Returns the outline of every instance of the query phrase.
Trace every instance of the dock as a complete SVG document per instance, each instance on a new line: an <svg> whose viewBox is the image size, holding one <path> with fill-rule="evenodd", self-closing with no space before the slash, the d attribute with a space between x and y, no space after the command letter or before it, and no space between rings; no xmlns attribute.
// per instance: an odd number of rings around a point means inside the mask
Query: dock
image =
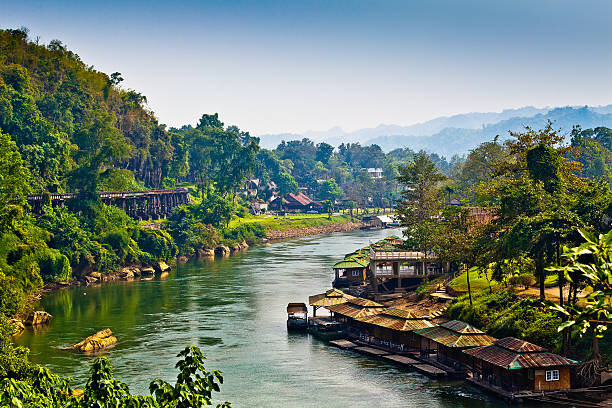
<svg viewBox="0 0 612 408"><path fill-rule="evenodd" d="M369 347L365 346L359 346L361 347L356 347L352 349L352 350L360 353L378 357L381 357L390 354L389 352L376 348Z"/></svg>
<svg viewBox="0 0 612 408"><path fill-rule="evenodd" d="M420 362L409 357L400 355L387 355L383 357L384 359L397 364L405 366L412 366L416 364L420 364Z"/></svg>
<svg viewBox="0 0 612 408"><path fill-rule="evenodd" d="M439 377L443 377L447 375L447 372L439 368L423 363L419 363L421 364L414 364L412 367L417 371L430 377L439 378Z"/></svg>
<svg viewBox="0 0 612 408"><path fill-rule="evenodd" d="M358 345L348 340L344 339L341 339L337 340L333 340L329 341L329 345L330 344L341 349L348 350L352 349L358 346Z"/></svg>

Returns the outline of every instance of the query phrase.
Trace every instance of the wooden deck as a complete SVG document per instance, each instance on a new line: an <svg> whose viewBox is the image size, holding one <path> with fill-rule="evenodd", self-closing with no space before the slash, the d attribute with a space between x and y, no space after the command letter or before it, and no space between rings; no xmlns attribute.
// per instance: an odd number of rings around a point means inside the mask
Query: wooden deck
<svg viewBox="0 0 612 408"><path fill-rule="evenodd" d="M423 363L419 363L421 364L414 364L412 367L417 371L428 376L436 378L443 377L447 375L447 372L439 368Z"/></svg>
<svg viewBox="0 0 612 408"><path fill-rule="evenodd" d="M337 340L333 340L329 341L329 344L342 349L347 350L357 347L357 344L354 343L345 339L341 339Z"/></svg>
<svg viewBox="0 0 612 408"><path fill-rule="evenodd" d="M411 366L415 364L419 364L419 361L413 359L409 357L400 355L386 355L388 356L383 356L383 358L389 361L405 366Z"/></svg>
<svg viewBox="0 0 612 408"><path fill-rule="evenodd" d="M360 353L378 357L384 356L390 354L389 352L379 349L371 347L363 346L359 346L361 347L356 347L352 349L352 350Z"/></svg>

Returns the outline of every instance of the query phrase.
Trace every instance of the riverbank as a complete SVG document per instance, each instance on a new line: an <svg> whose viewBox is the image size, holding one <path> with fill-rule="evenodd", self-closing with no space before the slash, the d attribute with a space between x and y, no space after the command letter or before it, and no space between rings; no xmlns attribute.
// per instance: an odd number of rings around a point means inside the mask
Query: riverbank
<svg viewBox="0 0 612 408"><path fill-rule="evenodd" d="M322 225L302 227L292 227L284 230L274 229L266 230L266 237L270 240L277 240L302 237L339 232L343 232L357 230L365 225L361 222L356 222L346 221L339 223L335 223L327 225Z"/></svg>

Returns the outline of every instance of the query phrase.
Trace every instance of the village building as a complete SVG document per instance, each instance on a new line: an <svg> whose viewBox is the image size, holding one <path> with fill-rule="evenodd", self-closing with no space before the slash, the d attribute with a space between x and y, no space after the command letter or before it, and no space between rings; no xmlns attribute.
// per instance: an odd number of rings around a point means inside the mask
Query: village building
<svg viewBox="0 0 612 408"><path fill-rule="evenodd" d="M570 389L570 368L577 363L567 358L549 352L545 349L529 342L511 337L507 337L496 341L491 345L468 349L463 352L467 358L468 363L473 375L471 380L474 384L498 388L502 390L511 392L530 391L546 391Z"/></svg>
<svg viewBox="0 0 612 408"><path fill-rule="evenodd" d="M311 296L309 296L309 305L313 307L313 316L316 316L316 312L318 308L331 306L340 304L345 303L350 299L354 299L355 297L351 295L345 293L337 289L331 289L323 293Z"/></svg>
<svg viewBox="0 0 612 408"><path fill-rule="evenodd" d="M407 351L412 348L417 348L418 344L413 332L417 330L434 326L431 322L424 317L418 317L409 311L395 308L386 308L378 314L360 317L355 319L361 323L361 328L360 339L369 343L391 349L402 351Z"/></svg>
<svg viewBox="0 0 612 408"><path fill-rule="evenodd" d="M367 168L366 170L369 175L374 179L379 179L383 177L383 169L381 168Z"/></svg>
<svg viewBox="0 0 612 408"><path fill-rule="evenodd" d="M385 308L383 305L367 299L354 297L356 298L347 298L345 302L325 307L333 314L335 319L344 323L348 326L348 331L354 335L359 335L362 325L359 318L375 315L381 313Z"/></svg>
<svg viewBox="0 0 612 408"><path fill-rule="evenodd" d="M332 284L335 287L347 287L356 285L360 285L367 281L367 274L369 263L369 259L365 256L358 254L349 254L341 261L336 263L332 268L335 274L335 278Z"/></svg>
<svg viewBox="0 0 612 408"><path fill-rule="evenodd" d="M381 292L401 292L405 290L404 282L413 285L420 283L425 278L434 278L445 273L448 268L436 262L436 255L432 253L405 250L397 247L391 242L384 245L374 245L370 247L369 257L370 261L369 276L371 286L374 293L377 294Z"/></svg>
<svg viewBox="0 0 612 408"><path fill-rule="evenodd" d="M268 203L262 200L258 199L251 201L250 206L251 213L255 215L260 215L265 213L268 209Z"/></svg>
<svg viewBox="0 0 612 408"><path fill-rule="evenodd" d="M270 202L269 209L277 211L288 211L292 212L320 211L322 208L322 204L318 201L313 200L307 196L302 192L297 193L291 193L287 194L283 197L279 197Z"/></svg>
<svg viewBox="0 0 612 408"><path fill-rule="evenodd" d="M471 325L457 320L451 320L438 326L420 329L414 332L418 340L418 346L421 352L421 355L427 358L432 358L435 354L435 359L439 362L458 369L463 367L466 363L466 359L463 351L474 347L491 345L496 339Z"/></svg>

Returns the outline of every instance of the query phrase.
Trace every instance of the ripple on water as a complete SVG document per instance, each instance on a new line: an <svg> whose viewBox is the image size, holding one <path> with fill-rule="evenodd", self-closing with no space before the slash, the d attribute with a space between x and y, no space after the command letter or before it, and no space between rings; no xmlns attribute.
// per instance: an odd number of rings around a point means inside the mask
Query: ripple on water
<svg viewBox="0 0 612 408"><path fill-rule="evenodd" d="M206 366L223 370L225 378L221 398L231 401L235 407L444 407L494 407L502 404L458 383L440 383L416 373L401 370L394 366L331 347L306 335L288 335L285 328L286 304L292 301L307 301L308 296L329 288L332 277L330 266L345 254L398 231L355 231L325 236L308 237L251 248L245 253L222 259L181 265L164 280L121 282L83 288L72 288L51 294L43 300L43 305L54 317L52 324L35 335L29 330L17 340L20 344L30 347L33 360L47 365L57 372L74 377L78 386L83 384L93 357L60 350L62 346L74 343L100 329L110 327L120 340L116 346L102 353L110 358L116 375L128 384L134 392L147 393L149 381L156 377L174 381L176 354L187 345L199 345L209 360Z"/></svg>

